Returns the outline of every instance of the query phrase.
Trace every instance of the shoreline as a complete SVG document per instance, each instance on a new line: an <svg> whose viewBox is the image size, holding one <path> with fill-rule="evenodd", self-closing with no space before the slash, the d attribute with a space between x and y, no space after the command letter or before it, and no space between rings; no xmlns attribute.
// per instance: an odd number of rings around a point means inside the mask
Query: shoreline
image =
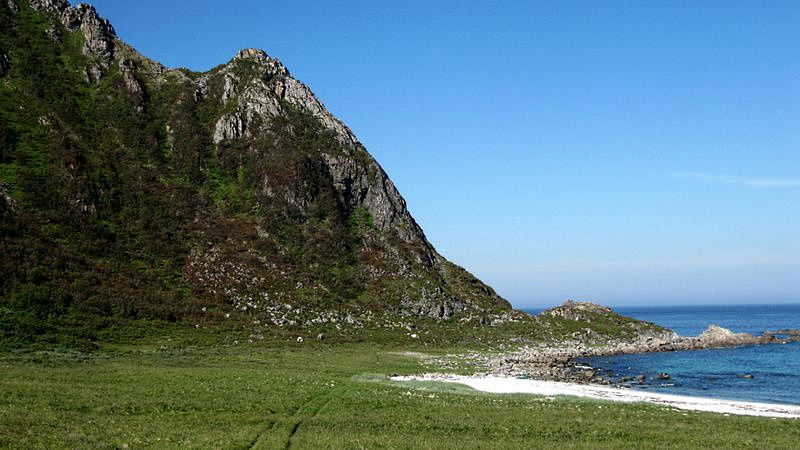
<svg viewBox="0 0 800 450"><path fill-rule="evenodd" d="M613 385L620 386L631 379L614 379L601 375L597 368L584 366L577 361L587 358L631 354L640 354L691 351L714 349L783 344L800 341L800 330L783 330L776 332L765 332L759 336L733 332L711 324L704 333L695 337L680 336L670 331L659 333L644 333L635 340L613 340L593 345L586 342L575 341L546 345L524 347L515 351L478 361L478 365L483 367L483 371L475 375L522 376L543 381L556 381L586 384Z"/></svg>
<svg viewBox="0 0 800 450"><path fill-rule="evenodd" d="M646 376L641 373L635 376L614 374L599 367L591 367L581 361L587 358L629 354L641 354L671 352L688 352L702 350L782 344L800 342L800 331L793 329L767 331L757 336L736 332L711 324L704 333L693 337L681 336L669 330L642 333L634 340L613 339L602 342L587 340L574 340L526 346L511 352L490 355L486 354L450 355L457 359L467 358L475 368L471 375L448 375L446 365L441 373L428 373L420 376L392 377L393 380L450 382L463 384L479 391L494 393L514 393L553 396L561 395L628 403L642 402L685 410L777 418L800 419L800 405L741 400L734 400L679 394L660 393L636 389L633 385L653 385L672 378L668 373L660 372ZM744 377L753 377L745 373Z"/></svg>
<svg viewBox="0 0 800 450"><path fill-rule="evenodd" d="M485 376L466 376L442 374L426 374L421 376L400 376L390 377L395 381L432 381L462 384L483 392L501 394L531 394L549 397L558 396L571 396L623 403L637 403L641 402L691 411L790 419L800 419L800 405L763 403L669 394L655 393L625 388L576 383L527 379L493 375Z"/></svg>

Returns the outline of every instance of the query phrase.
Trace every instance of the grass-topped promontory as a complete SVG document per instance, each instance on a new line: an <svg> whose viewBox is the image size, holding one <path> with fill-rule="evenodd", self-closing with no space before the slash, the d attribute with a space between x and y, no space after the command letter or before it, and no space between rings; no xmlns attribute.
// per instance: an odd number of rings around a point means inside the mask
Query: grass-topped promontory
<svg viewBox="0 0 800 450"><path fill-rule="evenodd" d="M364 343L332 345L316 342L291 347L174 345L177 338L161 337L144 345L108 346L94 353L4 353L0 359L0 445L18 448L250 448L488 448L704 447L725 448L792 448L800 438L800 429L794 421L685 412L649 405L624 405L567 398L483 394L463 388L393 384L383 377L392 374L414 374L430 368L419 359L402 354L400 350L416 350L434 354L449 353L453 348L420 348Z"/></svg>

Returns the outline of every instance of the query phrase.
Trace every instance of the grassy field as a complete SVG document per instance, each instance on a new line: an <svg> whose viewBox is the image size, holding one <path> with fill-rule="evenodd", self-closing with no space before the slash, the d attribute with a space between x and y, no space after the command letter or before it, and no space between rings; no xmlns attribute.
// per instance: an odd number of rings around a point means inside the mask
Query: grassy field
<svg viewBox="0 0 800 450"><path fill-rule="evenodd" d="M794 421L685 412L647 405L623 405L566 398L556 400L533 396L481 394L462 386L431 383L414 385L389 382L384 375L418 373L426 369L421 361L396 352L420 349L364 344L325 345L317 342L273 348L246 346L184 347L166 339L145 345L108 347L93 353L4 353L0 360L0 446L27 448L137 448L141 447L222 448L638 448L792 448L800 441L800 424Z"/></svg>

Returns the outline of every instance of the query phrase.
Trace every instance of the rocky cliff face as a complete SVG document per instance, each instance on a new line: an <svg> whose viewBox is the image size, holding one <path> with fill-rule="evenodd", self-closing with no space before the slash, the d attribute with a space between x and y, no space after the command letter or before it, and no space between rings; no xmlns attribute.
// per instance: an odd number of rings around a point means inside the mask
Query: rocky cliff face
<svg viewBox="0 0 800 450"><path fill-rule="evenodd" d="M254 138L264 133L271 122L280 117L286 117L289 113L288 108L295 108L317 119L325 128L333 133L335 139L344 151L335 153L325 152L321 155L343 204L350 208L365 207L380 230L396 233L406 242L422 245L426 250L421 256L429 266L434 261L433 250L427 242L421 229L407 211L405 202L383 170L361 145L349 128L331 114L327 110L306 85L290 76L289 72L281 62L268 56L264 51L256 49L244 49L219 70L204 75L196 81L198 96L210 95L209 84L219 83L222 87L218 100L220 107L228 111L217 120L214 126L213 141L218 145ZM264 185L270 190L269 180L265 180Z"/></svg>
<svg viewBox="0 0 800 450"><path fill-rule="evenodd" d="M484 316L510 310L510 306L490 288L437 253L406 208L406 203L386 174L345 125L328 112L320 100L279 61L256 49L243 49L228 62L206 73L167 68L145 57L119 39L111 25L92 7L59 0L3 0L0 30L0 82L3 122L0 128L0 181L3 185L3 278L0 295L20 311L54 308L64 315L91 310L103 314L215 321L238 317L273 324L334 320L349 317L355 324L376 313L414 317Z"/></svg>

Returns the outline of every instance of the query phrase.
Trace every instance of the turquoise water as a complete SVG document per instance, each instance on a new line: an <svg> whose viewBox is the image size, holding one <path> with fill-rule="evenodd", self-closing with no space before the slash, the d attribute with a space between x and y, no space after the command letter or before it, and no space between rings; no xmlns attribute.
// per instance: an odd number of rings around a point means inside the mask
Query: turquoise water
<svg viewBox="0 0 800 450"><path fill-rule="evenodd" d="M643 374L649 378L646 385L633 384L633 388L656 392L762 402L800 404L800 343L792 343L734 348L601 357L585 359L584 363L603 370L613 378ZM616 308L621 314L652 322L671 329L683 335L696 335L702 332L711 322L738 332L758 333L785 328L800 328L800 305L736 305L731 306L693 306ZM661 371L670 374L671 380L662 381L652 379ZM744 374L751 374L754 378L743 378Z"/></svg>

